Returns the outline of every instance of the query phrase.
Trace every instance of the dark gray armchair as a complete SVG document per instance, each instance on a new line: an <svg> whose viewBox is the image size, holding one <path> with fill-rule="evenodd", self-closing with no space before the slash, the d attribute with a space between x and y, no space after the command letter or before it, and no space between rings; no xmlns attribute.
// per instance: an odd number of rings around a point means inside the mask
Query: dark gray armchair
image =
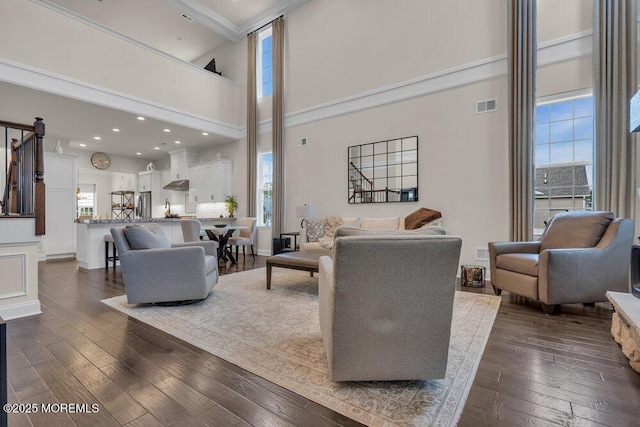
<svg viewBox="0 0 640 427"><path fill-rule="evenodd" d="M128 303L159 303L196 301L206 298L218 280L217 241L202 241L186 243L171 244L157 224L134 224L121 228L110 228L117 249Z"/></svg>
<svg viewBox="0 0 640 427"><path fill-rule="evenodd" d="M540 241L528 242L489 242L491 281L495 292L498 296L504 290L541 302L544 313L552 314L558 304L607 302L605 294L607 290L629 292L629 276L630 256L634 230L634 220L615 218L612 212L584 211L577 211L558 215L551 220Z"/></svg>

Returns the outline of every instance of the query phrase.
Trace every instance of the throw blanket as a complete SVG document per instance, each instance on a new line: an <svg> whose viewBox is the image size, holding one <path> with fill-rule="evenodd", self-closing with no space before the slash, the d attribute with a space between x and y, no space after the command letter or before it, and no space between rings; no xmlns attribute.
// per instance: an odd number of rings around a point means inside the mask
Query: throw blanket
<svg viewBox="0 0 640 427"><path fill-rule="evenodd" d="M328 215L324 221L325 235L317 240L323 248L328 249L333 249L334 236L335 230L341 225L343 225L343 220L341 217L334 215Z"/></svg>
<svg viewBox="0 0 640 427"><path fill-rule="evenodd" d="M416 211L412 213L405 218L405 230L412 230L420 228L430 222L442 217L441 212L434 210L426 208L421 208Z"/></svg>

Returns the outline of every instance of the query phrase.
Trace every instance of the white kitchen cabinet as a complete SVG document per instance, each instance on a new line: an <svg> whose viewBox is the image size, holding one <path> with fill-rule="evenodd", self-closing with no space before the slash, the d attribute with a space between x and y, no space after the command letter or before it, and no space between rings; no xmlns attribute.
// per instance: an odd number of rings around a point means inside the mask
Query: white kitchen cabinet
<svg viewBox="0 0 640 427"><path fill-rule="evenodd" d="M152 172L148 171L146 172L138 172L138 192L143 192L152 191Z"/></svg>
<svg viewBox="0 0 640 427"><path fill-rule="evenodd" d="M225 196L231 193L232 161L223 159L217 161L201 164L194 166L190 169L190 201L198 203L207 203L224 202Z"/></svg>
<svg viewBox="0 0 640 427"><path fill-rule="evenodd" d="M205 199L206 190L205 189L205 165L197 165L190 168L189 193L189 201L197 203L203 203Z"/></svg>
<svg viewBox="0 0 640 427"><path fill-rule="evenodd" d="M42 251L41 258L71 257L75 256L76 248L75 230L76 208L76 195L77 187L75 167L77 156L45 152L44 157L46 192L45 200L46 218L46 232L42 239Z"/></svg>

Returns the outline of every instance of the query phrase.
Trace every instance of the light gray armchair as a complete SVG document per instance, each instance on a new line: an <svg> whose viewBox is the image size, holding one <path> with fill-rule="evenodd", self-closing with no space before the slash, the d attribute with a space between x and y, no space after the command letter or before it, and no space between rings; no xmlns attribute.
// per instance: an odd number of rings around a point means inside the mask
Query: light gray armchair
<svg viewBox="0 0 640 427"><path fill-rule="evenodd" d="M120 228L110 228L118 253L128 303L153 303L186 302L201 300L207 297L213 287L218 281L217 242L211 241L202 241L187 243L171 244L158 225L152 224L135 224Z"/></svg>
<svg viewBox="0 0 640 427"><path fill-rule="evenodd" d="M541 302L543 311L551 315L559 304L588 303L607 301L605 294L607 290L629 292L629 276L630 256L634 230L634 220L615 218L612 212L586 211L577 211L558 215L551 220L540 241L528 242L489 242L491 281L495 292L498 296L504 290Z"/></svg>
<svg viewBox="0 0 640 427"><path fill-rule="evenodd" d="M382 232L358 230L357 235L339 236L342 231L338 227L333 259L325 255L319 259L319 306L321 331L332 380L337 381L403 380L444 378L447 363L455 286L461 245L461 237L440 235L422 235L410 231Z"/></svg>

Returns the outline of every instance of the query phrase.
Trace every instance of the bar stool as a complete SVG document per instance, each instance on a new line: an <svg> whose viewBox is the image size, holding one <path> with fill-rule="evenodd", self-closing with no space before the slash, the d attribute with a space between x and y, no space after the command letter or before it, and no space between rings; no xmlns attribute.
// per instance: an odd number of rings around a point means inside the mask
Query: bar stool
<svg viewBox="0 0 640 427"><path fill-rule="evenodd" d="M112 236L109 232L109 234L105 234L104 238L105 246L105 269L108 269L109 265L109 261L113 261L113 269L117 268L116 267L116 261L119 259L116 252L116 247ZM111 243L112 251L112 256L109 256L109 243Z"/></svg>

